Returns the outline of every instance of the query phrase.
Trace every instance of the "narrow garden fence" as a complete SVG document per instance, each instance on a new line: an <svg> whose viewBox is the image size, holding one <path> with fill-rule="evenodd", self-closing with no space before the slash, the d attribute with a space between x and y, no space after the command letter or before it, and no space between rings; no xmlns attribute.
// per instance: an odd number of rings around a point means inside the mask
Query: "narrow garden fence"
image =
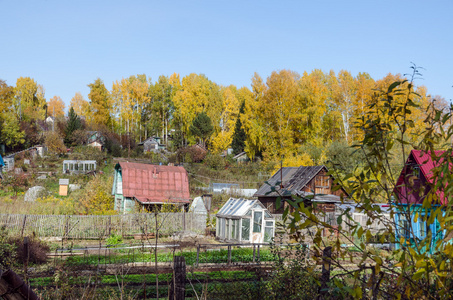
<svg viewBox="0 0 453 300"><path fill-rule="evenodd" d="M80 215L30 215L8 214L0 214L0 227L3 227L14 234L26 235L35 234L41 237L52 237L76 239L82 239L99 238L115 234L125 237L140 235L144 233L153 234L156 227L155 214L134 214L103 216L93 215L84 216ZM156 218L160 228L158 233L165 235L183 231L190 231L201 234L204 234L206 226L206 215L199 215L195 213L187 213L179 212L177 213L159 213Z"/></svg>

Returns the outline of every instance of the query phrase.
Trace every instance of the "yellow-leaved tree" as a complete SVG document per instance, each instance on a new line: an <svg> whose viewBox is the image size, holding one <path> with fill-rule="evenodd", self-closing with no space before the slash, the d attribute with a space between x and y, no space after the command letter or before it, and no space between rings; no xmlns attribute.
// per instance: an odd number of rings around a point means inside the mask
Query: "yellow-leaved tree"
<svg viewBox="0 0 453 300"><path fill-rule="evenodd" d="M265 127L264 125L265 121L262 117L262 101L266 87L261 77L256 72L252 78L252 91L241 89L240 96L244 102L244 114L241 115L241 120L245 133L246 133L245 150L250 159L254 159L256 155L260 153L264 148L265 140Z"/></svg>
<svg viewBox="0 0 453 300"><path fill-rule="evenodd" d="M65 105L61 98L59 96L55 96L51 98L47 104L47 112L48 116L56 117L60 117L64 116L64 113Z"/></svg>
<svg viewBox="0 0 453 300"><path fill-rule="evenodd" d="M80 92L77 92L71 100L70 105L74 110L74 111L79 117L83 116L86 120L88 117L89 107L89 103L85 100Z"/></svg>
<svg viewBox="0 0 453 300"><path fill-rule="evenodd" d="M196 137L192 135L189 129L196 116L203 112L207 114L211 120L214 130L214 135L220 131L220 121L222 109L222 97L219 86L211 81L204 75L193 74L185 76L182 80L181 88L175 92L173 100L175 106L174 119L175 122L181 124L181 130L186 140L191 144L196 143Z"/></svg>
<svg viewBox="0 0 453 300"><path fill-rule="evenodd" d="M212 139L213 150L215 153L219 153L227 149L231 144L235 127L235 124L238 117L239 111L239 101L237 97L236 98L237 88L234 86L230 86L223 89L223 104L220 122L220 131Z"/></svg>
<svg viewBox="0 0 453 300"><path fill-rule="evenodd" d="M79 201L84 214L95 215L112 215L117 213L114 209L114 200L109 191L113 183L113 177L105 178L105 176L100 176L98 175L88 182L84 190L84 192Z"/></svg>
<svg viewBox="0 0 453 300"><path fill-rule="evenodd" d="M15 95L13 103L13 108L19 121L27 121L35 119L43 119L46 101L44 97L45 92L43 87L37 84L32 78L28 77L21 77L16 80Z"/></svg>

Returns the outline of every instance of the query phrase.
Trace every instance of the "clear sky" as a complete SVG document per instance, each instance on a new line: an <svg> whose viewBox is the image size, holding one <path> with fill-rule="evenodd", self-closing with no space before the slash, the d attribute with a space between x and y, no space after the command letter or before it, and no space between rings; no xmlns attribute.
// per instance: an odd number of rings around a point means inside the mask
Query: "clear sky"
<svg viewBox="0 0 453 300"><path fill-rule="evenodd" d="M58 94L68 104L76 92L81 92L87 101L89 90L87 85L100 77L110 91L113 81L137 74L145 74L156 81L159 75L170 75L175 72L182 76L200 72L219 85L249 86L255 71L265 79L275 70L289 69L302 74L316 69L340 71L345 68L355 76L360 72L367 72L375 79L380 79L389 73L408 73L412 62L422 67L423 78L415 83L427 86L429 94L442 96L448 101L453 98L453 32L453 1L401 1L397 0L389 1L245 1L190 0L178 1L94 1L39 0L27 1L0 0L1 15L0 20L0 78L14 86L18 77L31 77L45 88L47 100Z"/></svg>

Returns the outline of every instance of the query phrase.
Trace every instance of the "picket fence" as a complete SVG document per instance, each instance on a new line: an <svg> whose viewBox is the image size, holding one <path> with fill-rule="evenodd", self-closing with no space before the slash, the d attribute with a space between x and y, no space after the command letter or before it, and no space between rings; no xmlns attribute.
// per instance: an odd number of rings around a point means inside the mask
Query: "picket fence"
<svg viewBox="0 0 453 300"><path fill-rule="evenodd" d="M131 214L106 216L90 215L85 216L77 215L30 215L8 214L0 214L0 228L4 228L13 234L28 235L35 234L41 237L52 237L78 239L82 239L103 238L112 234L116 234L126 237L154 234L156 230L156 217L154 213L148 214ZM161 213L157 214L157 225L159 229L159 234L168 235L184 231L189 231L200 234L205 233L206 223L206 214L199 214L190 212L180 213Z"/></svg>

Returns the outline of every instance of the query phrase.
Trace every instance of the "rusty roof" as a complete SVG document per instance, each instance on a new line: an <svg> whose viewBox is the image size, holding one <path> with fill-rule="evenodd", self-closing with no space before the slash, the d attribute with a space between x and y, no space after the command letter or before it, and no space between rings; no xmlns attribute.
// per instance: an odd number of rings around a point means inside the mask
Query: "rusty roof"
<svg viewBox="0 0 453 300"><path fill-rule="evenodd" d="M144 204L161 203L169 202L172 203L190 203L189 183L187 171L183 167L175 166L166 166L127 162L118 162L122 173L123 195L126 197L134 198Z"/></svg>

